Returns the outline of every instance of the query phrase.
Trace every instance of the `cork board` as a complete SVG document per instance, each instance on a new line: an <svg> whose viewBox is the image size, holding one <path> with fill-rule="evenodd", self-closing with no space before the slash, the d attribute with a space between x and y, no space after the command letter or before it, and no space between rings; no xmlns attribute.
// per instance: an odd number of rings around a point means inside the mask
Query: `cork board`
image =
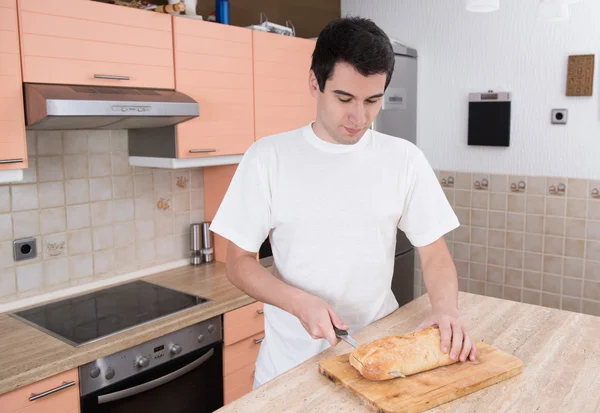
<svg viewBox="0 0 600 413"><path fill-rule="evenodd" d="M567 84L566 93L567 96L592 96L593 91L594 59L595 55L592 54L588 55L569 55L568 64Z"/></svg>

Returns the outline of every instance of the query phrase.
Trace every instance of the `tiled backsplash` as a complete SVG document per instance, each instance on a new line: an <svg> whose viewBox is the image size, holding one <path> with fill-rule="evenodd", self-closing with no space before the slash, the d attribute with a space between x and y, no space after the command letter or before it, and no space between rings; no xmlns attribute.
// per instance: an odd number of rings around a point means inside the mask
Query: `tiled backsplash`
<svg viewBox="0 0 600 413"><path fill-rule="evenodd" d="M127 147L127 133L123 131L45 131L28 133L29 168L22 183L10 185L0 185L0 302L5 302L103 278L131 272L188 257L190 223L204 220L203 173L201 167L190 170L168 170L131 167L128 162ZM31 236L37 238L38 258L16 263L13 259L13 239Z"/></svg>
<svg viewBox="0 0 600 413"><path fill-rule="evenodd" d="M446 237L458 271L460 290L480 294L589 314L600 315L600 194L600 181L554 177L473 174L450 171L436 171L441 184L461 223L460 227ZM415 296L426 292L420 268L417 261Z"/></svg>

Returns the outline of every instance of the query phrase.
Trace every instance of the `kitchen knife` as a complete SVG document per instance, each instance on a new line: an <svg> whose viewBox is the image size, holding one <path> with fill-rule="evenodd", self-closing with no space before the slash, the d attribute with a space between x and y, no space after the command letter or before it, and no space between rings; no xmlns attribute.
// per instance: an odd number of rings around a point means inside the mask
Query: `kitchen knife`
<svg viewBox="0 0 600 413"><path fill-rule="evenodd" d="M356 348L360 345L356 340L349 335L347 330L342 330L338 328L334 326L333 325L336 336L346 342L352 346ZM393 372L388 373L395 377L400 377L405 378L406 376L405 375L401 373L396 371L391 371Z"/></svg>

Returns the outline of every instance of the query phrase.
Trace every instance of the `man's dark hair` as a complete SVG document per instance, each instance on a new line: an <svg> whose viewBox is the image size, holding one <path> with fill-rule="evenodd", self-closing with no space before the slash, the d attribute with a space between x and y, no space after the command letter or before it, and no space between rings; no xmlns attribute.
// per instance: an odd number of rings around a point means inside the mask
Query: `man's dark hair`
<svg viewBox="0 0 600 413"><path fill-rule="evenodd" d="M344 17L329 22L319 34L312 57L311 68L314 72L321 92L324 91L326 82L331 76L336 63L343 62L351 65L363 76L386 73L387 77L385 87L389 84L394 68L395 59L393 49L389 39L382 29L369 19L358 17Z"/></svg>

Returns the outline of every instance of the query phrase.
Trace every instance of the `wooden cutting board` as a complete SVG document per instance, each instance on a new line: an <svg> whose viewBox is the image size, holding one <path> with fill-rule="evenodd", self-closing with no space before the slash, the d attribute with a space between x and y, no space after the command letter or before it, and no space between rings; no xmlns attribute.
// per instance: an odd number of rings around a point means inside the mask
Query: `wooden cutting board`
<svg viewBox="0 0 600 413"><path fill-rule="evenodd" d="M422 412L497 383L521 373L523 369L523 362L516 357L487 344L477 341L478 359L474 361L460 362L403 378L394 379L385 381L371 381L364 378L349 362L349 353L337 357L325 360L319 363L319 371L333 382L343 385L358 395L377 411L388 413L410 412L415 413Z"/></svg>

